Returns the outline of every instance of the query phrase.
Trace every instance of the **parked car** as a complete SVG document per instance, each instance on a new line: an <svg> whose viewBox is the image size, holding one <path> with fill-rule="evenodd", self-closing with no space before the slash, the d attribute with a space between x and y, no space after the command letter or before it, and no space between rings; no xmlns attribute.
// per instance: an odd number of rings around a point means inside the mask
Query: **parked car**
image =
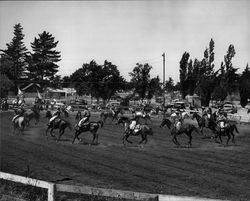
<svg viewBox="0 0 250 201"><path fill-rule="evenodd" d="M173 106L174 109L185 109L186 106L184 102L178 101L179 102L175 102Z"/></svg>
<svg viewBox="0 0 250 201"><path fill-rule="evenodd" d="M245 107L245 109L250 109L250 101Z"/></svg>
<svg viewBox="0 0 250 201"><path fill-rule="evenodd" d="M65 105L65 103L61 102L56 102L54 106L55 109L59 108L63 108Z"/></svg>
<svg viewBox="0 0 250 201"><path fill-rule="evenodd" d="M235 113L237 113L237 109L233 104L229 103L225 103L223 106L223 110L226 112L234 114Z"/></svg>
<svg viewBox="0 0 250 201"><path fill-rule="evenodd" d="M84 100L81 99L77 100L71 100L69 104L71 106L71 110L74 111L82 110L87 106L87 102Z"/></svg>

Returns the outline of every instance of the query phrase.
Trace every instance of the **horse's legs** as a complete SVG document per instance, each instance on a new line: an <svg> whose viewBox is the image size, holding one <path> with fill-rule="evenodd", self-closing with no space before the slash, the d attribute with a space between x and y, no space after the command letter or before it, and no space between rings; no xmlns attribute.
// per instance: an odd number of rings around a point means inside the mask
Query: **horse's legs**
<svg viewBox="0 0 250 201"><path fill-rule="evenodd" d="M95 131L93 134L93 139L91 144L94 144L95 140L97 145L98 143L98 135Z"/></svg>
<svg viewBox="0 0 250 201"><path fill-rule="evenodd" d="M145 139L146 141L145 135L146 134L141 134L142 139L141 140L139 143L140 145Z"/></svg>
<svg viewBox="0 0 250 201"><path fill-rule="evenodd" d="M189 147L192 147L192 137L191 133L188 134L189 138L189 143L188 141Z"/></svg>
<svg viewBox="0 0 250 201"><path fill-rule="evenodd" d="M54 137L56 136L52 133L54 129L54 127L52 127L50 131L50 135L53 137Z"/></svg>
<svg viewBox="0 0 250 201"><path fill-rule="evenodd" d="M235 143L235 138L234 140L235 137L234 132L233 134L233 130L231 133L232 137L232 141L234 145Z"/></svg>
<svg viewBox="0 0 250 201"><path fill-rule="evenodd" d="M79 131L75 131L75 134L73 140L72 141L72 145L74 143L76 138L78 138L79 141L78 134L79 136Z"/></svg>
<svg viewBox="0 0 250 201"><path fill-rule="evenodd" d="M63 134L64 134L65 128L63 128L59 130L59 135L57 140L55 141L58 142L59 142L60 139Z"/></svg>
<svg viewBox="0 0 250 201"><path fill-rule="evenodd" d="M130 133L126 132L125 133L123 137L123 144L125 144L124 140L125 140L130 143L132 143L132 142L128 140L128 138L130 135Z"/></svg>
<svg viewBox="0 0 250 201"><path fill-rule="evenodd" d="M96 140L96 132L90 132L93 134L93 138L91 144L94 144L95 138Z"/></svg>
<svg viewBox="0 0 250 201"><path fill-rule="evenodd" d="M221 131L219 137L221 144L223 143L221 136Z"/></svg>
<svg viewBox="0 0 250 201"><path fill-rule="evenodd" d="M180 144L177 139L176 135L175 133L172 139L172 141L175 143L173 144L179 145L180 145Z"/></svg>

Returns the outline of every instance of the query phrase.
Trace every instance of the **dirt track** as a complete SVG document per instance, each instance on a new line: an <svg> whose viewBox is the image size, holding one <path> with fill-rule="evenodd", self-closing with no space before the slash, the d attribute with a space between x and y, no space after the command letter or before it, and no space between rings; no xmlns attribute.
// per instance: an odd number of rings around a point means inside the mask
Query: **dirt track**
<svg viewBox="0 0 250 201"><path fill-rule="evenodd" d="M195 133L193 135L193 148L178 148L173 145L170 134L167 128L159 128L160 119L155 117L150 125L154 131L154 136L149 136L148 144L143 147L138 147L136 143L141 139L138 137L132 137L133 144L123 148L121 140L123 133L122 127L112 124L105 124L103 128L99 130L99 140L100 144L97 146L90 146L85 142L90 142L92 137L89 133L85 133L80 136L84 139L84 143L71 144L72 134L68 129L62 138L62 142L57 143L51 137L47 141L45 137L46 119L42 118L38 125L32 124L30 128L27 128L22 136L13 135L10 121L13 116L11 112L0 113L1 149L1 171L9 172L20 175L26 175L27 165L30 165L31 177L44 180L70 184L84 184L99 187L155 193L194 196L235 200L250 200L250 125L238 125L240 133L236 137L236 145L224 147ZM188 140L186 136L182 136L177 139L184 145ZM93 114L91 120L97 120L98 116Z"/></svg>

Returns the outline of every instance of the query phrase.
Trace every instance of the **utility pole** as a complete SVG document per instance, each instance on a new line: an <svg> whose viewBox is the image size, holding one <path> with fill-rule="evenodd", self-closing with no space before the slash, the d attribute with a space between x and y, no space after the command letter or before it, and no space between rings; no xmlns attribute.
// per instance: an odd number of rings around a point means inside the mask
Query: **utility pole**
<svg viewBox="0 0 250 201"><path fill-rule="evenodd" d="M165 86L165 52L162 54L163 58L163 105L165 108L165 88L164 90Z"/></svg>

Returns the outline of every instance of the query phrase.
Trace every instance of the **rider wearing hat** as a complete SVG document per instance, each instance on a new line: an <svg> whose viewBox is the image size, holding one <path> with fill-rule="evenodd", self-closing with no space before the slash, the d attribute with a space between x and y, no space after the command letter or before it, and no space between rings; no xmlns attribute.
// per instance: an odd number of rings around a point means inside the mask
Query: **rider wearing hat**
<svg viewBox="0 0 250 201"><path fill-rule="evenodd" d="M56 108L58 109L52 114L52 116L49 121L49 124L53 123L56 119L60 117L61 112L60 108Z"/></svg>
<svg viewBox="0 0 250 201"><path fill-rule="evenodd" d="M227 119L225 115L223 110L221 108L218 113L217 123L218 123L220 128L223 129L226 127Z"/></svg>
<svg viewBox="0 0 250 201"><path fill-rule="evenodd" d="M90 112L87 107L84 107L84 109L82 115L82 119L79 121L78 126L81 127L84 123L88 122L91 115Z"/></svg>
<svg viewBox="0 0 250 201"><path fill-rule="evenodd" d="M18 117L23 116L23 115L25 111L22 105L18 110L15 110L15 114L17 114L13 117L12 122L14 122Z"/></svg>
<svg viewBox="0 0 250 201"><path fill-rule="evenodd" d="M136 116L131 119L131 124L129 126L129 133L132 133L134 130L135 133L139 131L140 129L140 125L138 124L139 120L139 116Z"/></svg>
<svg viewBox="0 0 250 201"><path fill-rule="evenodd" d="M177 132L180 130L182 123L182 119L181 115L180 110L177 110L175 119L174 120L174 126Z"/></svg>

